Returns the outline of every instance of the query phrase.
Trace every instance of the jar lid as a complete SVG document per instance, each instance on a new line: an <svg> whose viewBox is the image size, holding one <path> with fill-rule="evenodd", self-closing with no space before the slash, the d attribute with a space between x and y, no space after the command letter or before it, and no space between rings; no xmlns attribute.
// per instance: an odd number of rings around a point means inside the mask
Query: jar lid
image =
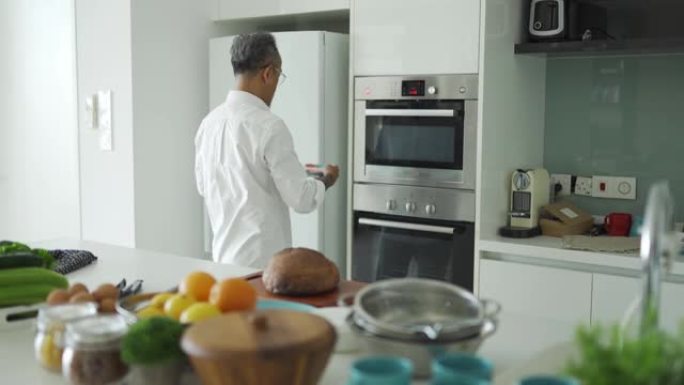
<svg viewBox="0 0 684 385"><path fill-rule="evenodd" d="M66 345L73 347L89 347L96 348L113 342L117 342L126 334L128 327L123 317L119 315L106 315L104 316L95 316L82 319L68 323L66 327Z"/></svg>
<svg viewBox="0 0 684 385"><path fill-rule="evenodd" d="M52 324L63 324L70 321L89 316L93 316L97 314L97 306L93 303L90 302L86 303L64 304L45 307L39 310L37 321L38 330L43 330Z"/></svg>
<svg viewBox="0 0 684 385"><path fill-rule="evenodd" d="M300 352L323 351L331 351L335 342L336 336L333 326L323 318L312 314L288 310L270 309L247 312L233 312L196 323L187 330L182 339L182 347L185 352L192 356L214 359L221 358L239 358L255 353L271 355L295 355Z"/></svg>

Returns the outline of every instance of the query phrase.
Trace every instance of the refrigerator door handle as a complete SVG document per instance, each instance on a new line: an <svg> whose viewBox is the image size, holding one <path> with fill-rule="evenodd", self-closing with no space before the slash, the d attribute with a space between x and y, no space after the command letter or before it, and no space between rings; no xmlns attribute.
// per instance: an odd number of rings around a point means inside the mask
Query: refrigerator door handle
<svg viewBox="0 0 684 385"><path fill-rule="evenodd" d="M365 116L381 116L404 117L454 117L454 109L365 109Z"/></svg>

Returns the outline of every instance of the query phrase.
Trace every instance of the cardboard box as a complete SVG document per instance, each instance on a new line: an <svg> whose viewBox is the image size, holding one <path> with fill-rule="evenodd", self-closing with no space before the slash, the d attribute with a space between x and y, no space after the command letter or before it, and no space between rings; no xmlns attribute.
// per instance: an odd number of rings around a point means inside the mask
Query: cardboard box
<svg viewBox="0 0 684 385"><path fill-rule="evenodd" d="M539 222L543 235L559 237L567 235L579 235L589 232L593 226L593 217L588 213L578 208L570 202L562 201L542 206L542 217Z"/></svg>

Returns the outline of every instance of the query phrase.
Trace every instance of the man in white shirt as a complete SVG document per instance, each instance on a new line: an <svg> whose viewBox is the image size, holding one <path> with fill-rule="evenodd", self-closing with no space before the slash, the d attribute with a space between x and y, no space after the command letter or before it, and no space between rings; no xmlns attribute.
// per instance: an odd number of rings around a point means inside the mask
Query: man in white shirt
<svg viewBox="0 0 684 385"><path fill-rule="evenodd" d="M273 36L269 33L259 32L235 37L231 50L231 60L236 80L236 90L230 91L225 102L210 113L202 122L195 139L196 153L195 171L198 191L204 198L213 232L213 259L217 262L230 263L258 268L264 268L273 254L292 245L289 207L300 213L310 213L322 205L326 189L334 185L339 175L338 166L327 165L322 176L317 178L309 177L305 168L299 161L294 149L292 136L282 119L271 112L270 105L279 82L284 81L282 62Z"/></svg>

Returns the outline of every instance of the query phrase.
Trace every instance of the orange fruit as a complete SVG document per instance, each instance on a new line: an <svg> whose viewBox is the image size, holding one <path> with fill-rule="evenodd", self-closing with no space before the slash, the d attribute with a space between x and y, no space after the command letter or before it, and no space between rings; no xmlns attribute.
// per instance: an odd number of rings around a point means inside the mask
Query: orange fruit
<svg viewBox="0 0 684 385"><path fill-rule="evenodd" d="M255 289L245 280L240 278L233 278L224 280L215 284L211 290L209 301L216 306L223 312L238 310L250 310L254 308L256 304L257 296Z"/></svg>
<svg viewBox="0 0 684 385"><path fill-rule="evenodd" d="M198 301L207 301L211 290L216 281L213 276L205 272L200 271L196 271L187 275L180 284L179 293L193 298Z"/></svg>

